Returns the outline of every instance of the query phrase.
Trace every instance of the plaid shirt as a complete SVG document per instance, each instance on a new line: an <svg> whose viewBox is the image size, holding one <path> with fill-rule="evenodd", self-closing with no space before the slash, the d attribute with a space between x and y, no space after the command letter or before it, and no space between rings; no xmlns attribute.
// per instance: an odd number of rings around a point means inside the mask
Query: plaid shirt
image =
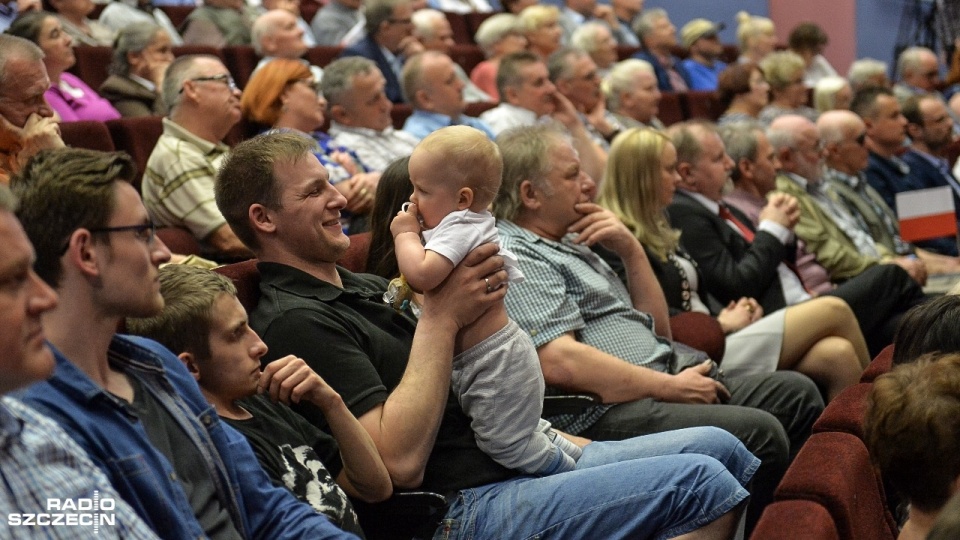
<svg viewBox="0 0 960 540"><path fill-rule="evenodd" d="M214 182L217 172L229 149L224 143L215 144L200 138L165 117L163 123L163 132L148 160L142 186L143 201L152 219L159 225L182 227L189 229L197 239L202 240L227 222L216 205L214 194Z"/></svg>
<svg viewBox="0 0 960 540"><path fill-rule="evenodd" d="M571 332L576 340L635 365L663 372L667 372L671 349L670 342L655 335L651 316L633 308L629 293L609 266L588 248L574 244L569 237L557 242L543 238L510 222L501 220L497 224L501 237L501 245L517 255L525 281L511 286L505 301L509 315L527 332L537 348ZM564 431L579 433L593 425L612 405L598 405L579 415L563 415L549 419L553 424Z"/></svg>
<svg viewBox="0 0 960 540"><path fill-rule="evenodd" d="M365 128L347 126L332 121L329 133L337 144L353 149L365 165L372 171L383 171L392 161L410 155L418 142L417 138L410 134L390 127L382 131Z"/></svg>
<svg viewBox="0 0 960 540"><path fill-rule="evenodd" d="M98 535L103 538L156 539L156 535L119 496L103 473L93 464L81 448L54 422L13 398L3 397L0 401L0 525L4 538L22 539L43 538L73 539L90 538L95 535L92 523L68 526L10 525L10 514L20 514L22 523L27 514L48 513L47 499L62 501L93 498L96 491L100 499L113 499L115 510L81 511L64 510L64 514L83 514L93 519L92 514L114 515L116 525L98 524Z"/></svg>

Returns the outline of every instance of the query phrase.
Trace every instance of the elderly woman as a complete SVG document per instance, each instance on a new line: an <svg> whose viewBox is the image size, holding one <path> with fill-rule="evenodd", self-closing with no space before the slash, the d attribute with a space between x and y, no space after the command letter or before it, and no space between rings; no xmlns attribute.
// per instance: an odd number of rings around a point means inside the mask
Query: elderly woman
<svg viewBox="0 0 960 540"><path fill-rule="evenodd" d="M367 217L372 206L380 176L380 172L370 172L353 150L335 144L327 134L319 131L325 120L326 101L319 92L318 81L314 80L309 65L299 60L285 59L274 59L255 72L247 84L241 100L241 107L244 118L268 128L295 130L311 136L318 142L318 150L314 153L329 173L329 180L347 199L347 206L341 214L345 232L356 233L366 231L368 226Z"/></svg>
<svg viewBox="0 0 960 540"><path fill-rule="evenodd" d="M617 42L608 25L603 22L591 21L581 25L571 36L571 45L588 53L597 66L599 76L605 77L618 59Z"/></svg>
<svg viewBox="0 0 960 540"><path fill-rule="evenodd" d="M663 130L664 126L657 116L662 95L658 87L654 67L645 60L630 58L616 63L610 72L604 79L601 88L606 100L607 109L624 128L648 126Z"/></svg>
<svg viewBox="0 0 960 540"><path fill-rule="evenodd" d="M122 29L117 38L113 53L113 59L109 69L110 75L99 88L101 95L110 101L123 117L159 115L165 114L166 109L159 91L162 86L164 75L167 68L173 61L172 42L169 34L159 26L148 22L139 22Z"/></svg>
<svg viewBox="0 0 960 540"><path fill-rule="evenodd" d="M740 121L756 120L764 107L768 104L770 87L758 65L752 62L741 62L727 67L718 77L718 92L720 103L724 111L717 121L719 125Z"/></svg>
<svg viewBox="0 0 960 540"><path fill-rule="evenodd" d="M890 87L890 82L887 75L888 71L888 67L886 63L872 58L862 58L853 62L848 70L847 77L854 93L871 86Z"/></svg>
<svg viewBox="0 0 960 540"><path fill-rule="evenodd" d="M776 43L775 26L771 19L758 16L754 16L742 11L735 15L738 23L737 36L741 53L740 62L751 62L758 63L774 50Z"/></svg>
<svg viewBox="0 0 960 540"><path fill-rule="evenodd" d="M470 79L476 86L488 94L494 101L499 101L499 95L496 85L496 76L501 58L512 53L526 50L528 43L516 15L501 13L492 16L485 20L478 28L474 38L477 44L482 48L487 59L477 64L471 72Z"/></svg>
<svg viewBox="0 0 960 540"><path fill-rule="evenodd" d="M829 76L821 79L815 84L813 97L814 106L818 113L822 113L832 110L849 110L853 95L853 91L848 81L842 77L836 76Z"/></svg>
<svg viewBox="0 0 960 540"><path fill-rule="evenodd" d="M695 263L685 252L680 241L680 232L670 228L665 212L681 179L677 169L677 152L670 139L658 131L648 128L634 128L620 134L613 142L598 201L616 215L640 241L672 311L694 311L714 315L726 334L726 350L722 364L725 373L736 376L767 373L777 370L794 370L810 376L832 398L844 388L857 382L863 368L869 361L869 353L854 315L842 300L830 297L819 298L765 315L756 300L747 297L723 307L711 296ZM614 257L608 257L614 268L623 267Z"/></svg>
<svg viewBox="0 0 960 540"><path fill-rule="evenodd" d="M816 122L818 115L817 111L808 106L809 98L808 90L804 82L804 75L806 66L801 56L789 51L782 51L769 54L761 63L760 68L771 88L771 101L760 113L758 120L768 126L775 118L787 114L797 114Z"/></svg>
<svg viewBox="0 0 960 540"><path fill-rule="evenodd" d="M39 46L44 52L43 60L51 85L44 95L51 108L66 122L89 120L102 121L120 118L120 114L113 106L77 77L65 71L76 63L73 47L73 40L63 29L60 20L54 15L43 11L27 13L15 20L8 29L7 33L30 40Z"/></svg>
<svg viewBox="0 0 960 540"><path fill-rule="evenodd" d="M77 45L96 46L112 46L115 33L112 29L98 22L87 17L95 8L93 0L43 0L43 9L57 15L65 32L69 34Z"/></svg>
<svg viewBox="0 0 960 540"><path fill-rule="evenodd" d="M561 47L563 32L559 22L560 11L556 6L538 4L526 8L519 14L519 20L522 30L528 41L528 49L546 61L549 56Z"/></svg>

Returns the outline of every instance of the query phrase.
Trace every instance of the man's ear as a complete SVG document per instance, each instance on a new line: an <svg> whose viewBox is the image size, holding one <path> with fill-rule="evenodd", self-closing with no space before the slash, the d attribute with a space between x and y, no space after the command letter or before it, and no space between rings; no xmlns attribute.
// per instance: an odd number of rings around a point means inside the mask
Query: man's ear
<svg viewBox="0 0 960 540"><path fill-rule="evenodd" d="M63 256L61 257L62 261L68 263L76 268L84 275L93 277L99 276L100 270L100 260L99 253L94 249L92 233L86 229L77 229L70 236L67 242L67 248Z"/></svg>
<svg viewBox="0 0 960 540"><path fill-rule="evenodd" d="M419 108L427 111L431 110L432 100L429 93L424 89L421 88L415 91L414 96L412 96L412 104L415 108Z"/></svg>
<svg viewBox="0 0 960 540"><path fill-rule="evenodd" d="M276 227L271 210L260 204L255 203L250 206L248 210L248 219L252 228L257 231L265 233L272 233L276 231Z"/></svg>
<svg viewBox="0 0 960 540"><path fill-rule="evenodd" d="M464 187L459 190L458 195L458 201L457 206L458 210L463 210L471 207L473 203L474 197L474 193L472 189Z"/></svg>
<svg viewBox="0 0 960 540"><path fill-rule="evenodd" d="M793 158L793 152L787 147L781 147L776 150L777 157L781 164L781 170L790 170L795 162Z"/></svg>
<svg viewBox="0 0 960 540"><path fill-rule="evenodd" d="M917 139L922 140L923 132L923 128L919 125L914 123L908 122L905 128L906 134L912 139Z"/></svg>
<svg viewBox="0 0 960 540"><path fill-rule="evenodd" d="M350 125L350 116L345 108L339 104L329 106L329 111L331 119L345 125Z"/></svg>
<svg viewBox="0 0 960 540"><path fill-rule="evenodd" d="M178 357L193 377L199 384L201 380L201 374L197 360L193 354L189 352L183 352L177 355Z"/></svg>
<svg viewBox="0 0 960 540"><path fill-rule="evenodd" d="M677 171L681 177L681 181L684 186L690 187L694 187L695 183L691 181L690 177L692 170L692 165L688 162L679 161L677 165Z"/></svg>
<svg viewBox="0 0 960 540"><path fill-rule="evenodd" d="M532 181L528 180L523 180L520 184L519 189L520 201L522 206L529 209L538 209L541 205L541 200L542 192L536 188Z"/></svg>
<svg viewBox="0 0 960 540"><path fill-rule="evenodd" d="M516 103L518 97L519 89L515 87L505 87L505 95L501 95L501 100L507 103L512 104Z"/></svg>
<svg viewBox="0 0 960 540"><path fill-rule="evenodd" d="M736 165L741 178L748 179L752 179L753 177L754 166L755 166L754 162L747 158L741 158L739 162Z"/></svg>

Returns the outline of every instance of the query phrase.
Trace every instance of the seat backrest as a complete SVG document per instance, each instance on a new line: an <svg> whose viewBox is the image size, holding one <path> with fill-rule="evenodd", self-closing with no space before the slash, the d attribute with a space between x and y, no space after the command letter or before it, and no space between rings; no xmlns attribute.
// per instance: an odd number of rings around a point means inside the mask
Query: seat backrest
<svg viewBox="0 0 960 540"><path fill-rule="evenodd" d="M236 46L226 46L222 50L226 60L225 64L239 87L244 88L249 80L259 61L259 59L253 47L248 45L240 45Z"/></svg>
<svg viewBox="0 0 960 540"><path fill-rule="evenodd" d="M143 117L122 118L108 121L106 124L117 150L125 151L130 154L137 166L138 171L134 184L139 192L147 161L163 131L161 116L147 116Z"/></svg>
<svg viewBox="0 0 960 540"><path fill-rule="evenodd" d="M860 382L873 382L879 376L890 371L892 364L894 349L894 345L890 344L881 351L873 360L864 371L861 376Z"/></svg>
<svg viewBox="0 0 960 540"><path fill-rule="evenodd" d="M192 5L164 5L159 7L168 17L171 21L174 27L179 29L180 27L195 7Z"/></svg>
<svg viewBox="0 0 960 540"><path fill-rule="evenodd" d="M340 46L317 46L309 49L303 57L306 59L313 65L324 67L339 57L344 48Z"/></svg>
<svg viewBox="0 0 960 540"><path fill-rule="evenodd" d="M449 12L444 12L445 15L450 24L454 41L459 44L473 44L473 33L470 28L467 19L465 15L459 13Z"/></svg>
<svg viewBox="0 0 960 540"><path fill-rule="evenodd" d="M452 47L449 54L450 58L457 64L460 65L467 74L471 73L476 65L485 60L485 55L480 47L472 43L470 44L457 44Z"/></svg>
<svg viewBox="0 0 960 540"><path fill-rule="evenodd" d="M813 433L824 432L843 432L851 434L863 440L863 422L866 410L867 397L871 389L872 383L859 383L846 388L830 402L812 427Z"/></svg>
<svg viewBox="0 0 960 540"><path fill-rule="evenodd" d="M717 93L712 91L689 91L684 94L684 103L689 119L706 119L712 121L717 120L723 112L720 103L719 97Z"/></svg>
<svg viewBox="0 0 960 540"><path fill-rule="evenodd" d="M112 151L116 150L115 146L108 128L103 122L95 121L77 121L60 123L61 138L67 146L102 151Z"/></svg>
<svg viewBox="0 0 960 540"><path fill-rule="evenodd" d="M790 500L772 503L765 509L749 540L840 540L835 524L828 510L816 502L804 500Z"/></svg>
<svg viewBox="0 0 960 540"><path fill-rule="evenodd" d="M668 126L685 120L687 116L683 108L683 103L681 94L672 92L664 92L662 95L657 116L664 124Z"/></svg>
<svg viewBox="0 0 960 540"><path fill-rule="evenodd" d="M200 244L190 231L184 228L178 227L165 227L157 230L157 237L161 239L171 252L181 255L201 255L201 250Z"/></svg>
<svg viewBox="0 0 960 540"><path fill-rule="evenodd" d="M710 358L722 366L721 361L725 352L725 336L722 328L716 319L706 314L694 312L684 312L670 317L670 327L673 340L707 353Z"/></svg>
<svg viewBox="0 0 960 540"><path fill-rule="evenodd" d="M887 507L882 485L871 462L866 448L861 440L848 433L829 432L813 434L803 446L775 492L775 500L779 501L799 499L817 502L828 510L836 525L840 538L852 540L894 540L898 534L897 527Z"/></svg>
<svg viewBox="0 0 960 540"><path fill-rule="evenodd" d="M256 265L257 259L251 259L246 261L224 265L216 268L214 271L223 275L231 280L237 289L237 298L249 314L255 309L260 297L260 275Z"/></svg>
<svg viewBox="0 0 960 540"><path fill-rule="evenodd" d="M394 128L398 130L402 129L407 118L411 116L413 112L412 106L405 103L396 103L392 105L391 112L392 123Z"/></svg>
<svg viewBox="0 0 960 540"><path fill-rule="evenodd" d="M74 48L74 52L76 60L74 66L69 70L73 73L96 91L109 75L107 71L112 60L113 51L111 47L107 46L80 46Z"/></svg>

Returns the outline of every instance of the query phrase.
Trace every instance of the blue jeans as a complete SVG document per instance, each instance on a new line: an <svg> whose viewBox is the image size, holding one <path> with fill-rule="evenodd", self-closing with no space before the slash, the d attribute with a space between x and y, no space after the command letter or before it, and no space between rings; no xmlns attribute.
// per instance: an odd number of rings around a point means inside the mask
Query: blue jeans
<svg viewBox="0 0 960 540"><path fill-rule="evenodd" d="M438 539L605 538L670 538L699 529L730 511L750 495L745 488L760 463L735 437L718 428L700 427L673 431L613 442L594 442L586 446L575 471L544 477L522 476L503 482L459 491L434 537Z"/></svg>

